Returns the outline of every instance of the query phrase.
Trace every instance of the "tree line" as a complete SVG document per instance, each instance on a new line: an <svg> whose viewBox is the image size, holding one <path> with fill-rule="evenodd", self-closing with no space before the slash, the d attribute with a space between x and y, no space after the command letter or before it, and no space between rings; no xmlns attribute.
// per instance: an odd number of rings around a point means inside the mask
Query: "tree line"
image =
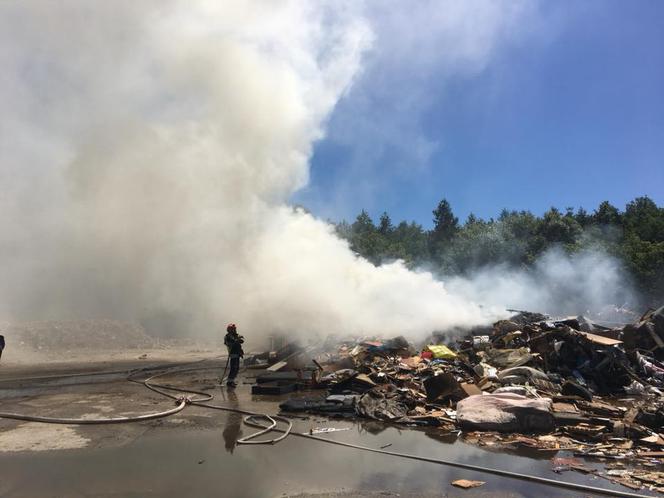
<svg viewBox="0 0 664 498"><path fill-rule="evenodd" d="M377 265L399 259L411 268L425 266L442 275L463 275L489 265L502 264L524 268L530 268L538 257L551 248L558 247L569 254L588 249L599 249L617 258L631 276L639 291L648 303L661 305L664 298L664 209L646 196L634 199L621 210L604 200L594 211L568 208L563 211L553 207L539 217L528 211L510 211L505 209L495 218L483 219L472 214L461 224L446 199L441 200L433 211L433 228L427 231L419 223L402 221L395 225L386 211L376 223L363 209L352 224L343 220L335 225L337 233L348 241L353 251Z"/></svg>

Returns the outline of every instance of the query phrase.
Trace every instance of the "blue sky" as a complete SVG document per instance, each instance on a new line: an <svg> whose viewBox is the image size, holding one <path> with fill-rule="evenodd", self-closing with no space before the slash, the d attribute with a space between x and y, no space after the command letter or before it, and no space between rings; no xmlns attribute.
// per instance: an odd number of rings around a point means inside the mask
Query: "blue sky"
<svg viewBox="0 0 664 498"><path fill-rule="evenodd" d="M292 198L323 218L351 220L364 207L376 218L386 209L394 220L415 220L429 228L432 208L445 196L462 221L471 212L483 217L496 216L502 208L542 212L552 206L593 209L604 199L620 207L636 196L647 195L664 205L664 1L627 1L577 2L423 2L403 13L403 4L385 2L366 12L374 29L374 44L366 55L363 70L330 117L325 138L317 143L311 163L311 184Z"/></svg>

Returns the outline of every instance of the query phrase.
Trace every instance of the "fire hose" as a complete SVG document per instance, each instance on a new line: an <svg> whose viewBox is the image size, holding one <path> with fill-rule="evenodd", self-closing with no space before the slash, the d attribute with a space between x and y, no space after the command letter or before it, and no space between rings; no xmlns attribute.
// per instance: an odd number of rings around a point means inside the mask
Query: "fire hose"
<svg viewBox="0 0 664 498"><path fill-rule="evenodd" d="M6 412L0 412L0 418L12 419L33 422L74 425L97 425L136 422L151 420L170 416L181 411L189 404L210 408L235 411L231 408L203 404L202 402L213 400L213 394L164 384L157 384L151 381L158 378L175 373L183 373L210 369L210 367L198 367L185 369L169 370L151 376L141 381L134 378L142 371L133 372L128 375L127 381L141 384L154 392L174 400L178 406L171 409L149 414L133 416L105 418L77 418L45 417ZM249 412L241 412L246 415L245 421L249 426L253 420L262 418L271 422L270 426L261 426L262 430L238 440L237 444L274 444L286 438L292 429L292 423L283 417ZM254 440L259 436L275 430L278 420L284 422L288 426L282 435L274 439L262 440ZM172 394L167 391L199 396L199 398ZM228 359L225 365L228 366Z"/></svg>
<svg viewBox="0 0 664 498"><path fill-rule="evenodd" d="M183 410L189 402L183 398L178 400L177 406L172 409L150 414L127 417L85 419L77 418L63 418L45 417L19 414L15 413L0 412L0 418L12 419L25 421L46 423L74 425L89 425L112 424L134 422L151 420L166 417L177 413Z"/></svg>
<svg viewBox="0 0 664 498"><path fill-rule="evenodd" d="M367 446L335 440L304 433L290 432L291 425L288 431L272 426L267 426L259 423L253 419L255 414L243 410L201 403L192 403L198 406L204 406L209 408L249 415L244 420L245 424L262 429L266 431L270 430L283 433L282 438L276 438L280 440L289 435L364 451L446 466L450 466L467 470L491 474L509 478L517 479L549 486L561 487L572 490L628 498L648 498L647 495L603 488L587 485L557 480L526 474L463 463L453 461L374 448ZM266 418L281 418L283 417L261 415ZM253 437L262 433L260 432L245 439Z"/></svg>
<svg viewBox="0 0 664 498"><path fill-rule="evenodd" d="M230 356L228 356L226 362L222 375L219 380L220 384L223 384L223 382L226 377L226 375L230 360Z"/></svg>
<svg viewBox="0 0 664 498"><path fill-rule="evenodd" d="M135 374L131 374L127 377L127 381L141 383L151 390L165 396L171 398L176 401L176 407L171 409L149 414L121 417L99 418L77 418L45 417L7 412L0 412L0 418L12 419L25 421L45 423L75 425L98 425L137 422L157 419L167 417L183 410L186 406L192 402L192 399L184 396L174 396L160 389L167 389L184 393L202 395L203 399L194 401L207 401L213 398L211 394L195 391L182 389L171 386L154 385L150 384L150 380L171 372L167 372L161 374L157 374L148 378L143 381L136 381L131 377ZM189 369L189 371L198 369Z"/></svg>
<svg viewBox="0 0 664 498"><path fill-rule="evenodd" d="M0 412L0 418L4 418L35 422L78 425L111 424L143 421L166 417L180 412L189 404L195 406L242 414L246 425L259 428L258 432L237 440L237 444L274 444L291 435L317 441L369 452L479 472L577 491L629 498L648 498L646 495L562 481L536 476L447 460L385 450L326 438L314 435L292 432L292 421L280 416L256 413L231 407L206 404L215 397L209 393L163 384L152 383L154 379L168 375L201 370L208 370L212 367L198 367L186 369L170 369L147 378L141 381L134 378L140 371L130 373L126 380L143 385L154 392L175 400L177 407L152 414L124 417L93 419L78 419L43 417L4 412ZM268 440L255 440L255 438L270 432L280 432L281 436ZM199 396L199 398L173 395L169 391ZM277 421L288 424L286 429L277 428ZM262 424L258 420L265 420L270 424Z"/></svg>

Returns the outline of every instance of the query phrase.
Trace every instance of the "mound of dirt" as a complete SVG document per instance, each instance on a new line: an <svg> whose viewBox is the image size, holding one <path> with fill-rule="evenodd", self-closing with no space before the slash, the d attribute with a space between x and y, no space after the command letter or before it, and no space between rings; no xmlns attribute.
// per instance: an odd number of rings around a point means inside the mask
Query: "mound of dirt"
<svg viewBox="0 0 664 498"><path fill-rule="evenodd" d="M150 348L158 346L158 340L148 335L143 327L137 323L106 319L89 319L87 320L52 321L10 322L0 323L0 334L4 335L7 342L7 346L26 351L36 351L72 350L83 349L90 350L99 349L103 350L116 349Z"/></svg>

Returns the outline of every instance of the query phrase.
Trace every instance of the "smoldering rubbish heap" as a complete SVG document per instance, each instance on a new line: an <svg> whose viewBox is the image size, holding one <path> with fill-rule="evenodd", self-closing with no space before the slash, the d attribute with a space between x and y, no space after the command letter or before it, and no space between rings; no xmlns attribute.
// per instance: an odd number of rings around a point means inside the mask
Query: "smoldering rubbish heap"
<svg viewBox="0 0 664 498"><path fill-rule="evenodd" d="M453 341L441 334L434 334L418 348L401 336L390 339L327 340L322 346L302 348L290 343L275 353L259 355L248 362L259 366L267 362L273 365L257 377L253 393L284 394L302 388L324 389L324 395L297 394L279 404L283 414L304 412L335 417L359 417L412 426L434 426L443 434L458 435L468 442L495 448L528 448L551 455L554 469L596 473L577 457L599 458L608 463L608 472L599 475L637 490L645 486L664 491L664 473L658 471L664 456L664 308L649 311L634 324L617 327L606 327L581 316L555 320L539 313L521 312ZM637 461L646 466L639 470L622 468L624 461ZM554 458L560 451L573 453L570 458Z"/></svg>

